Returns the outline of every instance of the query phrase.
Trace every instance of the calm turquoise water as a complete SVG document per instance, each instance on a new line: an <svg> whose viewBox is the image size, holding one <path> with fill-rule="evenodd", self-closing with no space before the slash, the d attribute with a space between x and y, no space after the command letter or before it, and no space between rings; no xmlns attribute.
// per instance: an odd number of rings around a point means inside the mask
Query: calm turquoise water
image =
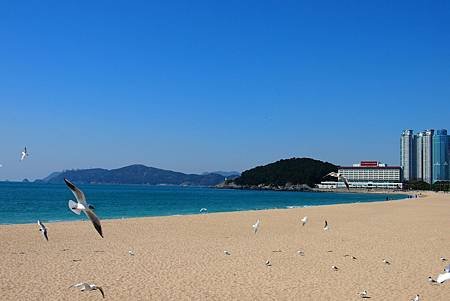
<svg viewBox="0 0 450 301"><path fill-rule="evenodd" d="M385 200L387 195L382 194L326 193L292 192L257 191L226 190L198 187L115 185L80 185L79 187L83 190L89 203L95 206L96 212L100 218L105 219L128 217L159 216L191 214L198 214L201 207L207 208L209 213L294 207L380 201ZM52 221L78 220L85 215L77 216L68 209L67 201L74 198L70 190L63 184L10 183L6 182L0 182L0 224L33 223L38 219L45 222ZM403 199L404 195L389 195L389 199Z"/></svg>

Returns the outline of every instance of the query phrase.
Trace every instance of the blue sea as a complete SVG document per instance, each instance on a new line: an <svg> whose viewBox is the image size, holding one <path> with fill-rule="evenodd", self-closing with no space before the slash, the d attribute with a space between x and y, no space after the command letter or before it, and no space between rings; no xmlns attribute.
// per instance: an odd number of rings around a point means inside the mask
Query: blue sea
<svg viewBox="0 0 450 301"><path fill-rule="evenodd" d="M231 190L200 187L162 186L129 185L79 185L85 194L88 202L93 205L98 216L103 219L152 216L160 216L198 214L201 208L208 208L208 213L300 207L349 203L384 201L388 195L380 194L336 193L259 191ZM35 223L38 218L45 222L78 220L86 217L74 215L68 208L67 201L75 198L65 184L48 184L0 182L0 224ZM389 195L389 199L393 200L405 198L405 195Z"/></svg>

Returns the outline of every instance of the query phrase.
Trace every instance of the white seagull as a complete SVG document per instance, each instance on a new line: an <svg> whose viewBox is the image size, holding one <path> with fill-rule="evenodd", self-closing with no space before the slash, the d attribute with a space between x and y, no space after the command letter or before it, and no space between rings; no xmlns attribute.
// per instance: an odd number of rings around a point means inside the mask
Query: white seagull
<svg viewBox="0 0 450 301"><path fill-rule="evenodd" d="M391 263L385 259L383 259L383 263L387 264L385 265L390 265Z"/></svg>
<svg viewBox="0 0 450 301"><path fill-rule="evenodd" d="M21 152L21 156L20 161L23 161L27 156L28 158L29 153L28 155L27 147L25 146L23 151Z"/></svg>
<svg viewBox="0 0 450 301"><path fill-rule="evenodd" d="M207 208L201 208L200 211L200 213L205 213L205 215L208 211Z"/></svg>
<svg viewBox="0 0 450 301"><path fill-rule="evenodd" d="M129 250L128 253L130 256L134 256L136 254L131 250Z"/></svg>
<svg viewBox="0 0 450 301"><path fill-rule="evenodd" d="M68 180L64 178L66 184L73 193L77 201L75 202L70 199L68 203L69 209L78 215L83 211L93 224L98 233L103 237L101 225L99 219L93 211L94 207L86 203L86 199L83 192L72 183Z"/></svg>
<svg viewBox="0 0 450 301"><path fill-rule="evenodd" d="M327 224L327 220L325 220L324 228L323 228L325 231L329 229L328 222Z"/></svg>
<svg viewBox="0 0 450 301"><path fill-rule="evenodd" d="M331 267L334 271L338 271L340 269L336 266L332 265L332 267Z"/></svg>
<svg viewBox="0 0 450 301"><path fill-rule="evenodd" d="M39 220L38 219L37 223L39 226L40 227L39 230L45 239L48 241L48 238L47 229L43 223Z"/></svg>
<svg viewBox="0 0 450 301"><path fill-rule="evenodd" d="M78 288L83 292L86 291L90 291L99 290L104 298L105 298L104 292L102 288L103 287L96 286L95 284L83 283L79 283L71 286L69 288L73 287Z"/></svg>
<svg viewBox="0 0 450 301"><path fill-rule="evenodd" d="M429 283L434 284L438 283L437 282L436 280L432 279L432 278L430 275L428 278Z"/></svg>
<svg viewBox="0 0 450 301"><path fill-rule="evenodd" d="M304 251L300 250L298 250L297 253L298 255L303 256L304 256Z"/></svg>
<svg viewBox="0 0 450 301"><path fill-rule="evenodd" d="M443 274L439 274L436 280L438 283L442 283L448 280L450 280L450 265L448 265L445 269L444 267L444 272Z"/></svg>
<svg viewBox="0 0 450 301"><path fill-rule="evenodd" d="M270 261L268 260L265 262L266 266L270 267L272 265Z"/></svg>
<svg viewBox="0 0 450 301"><path fill-rule="evenodd" d="M349 188L349 183L346 177L339 173L333 172L332 172L328 173L328 174L324 176L324 178L328 176L334 177L338 179L339 180L343 180L345 185L348 190L349 190L350 186Z"/></svg>
<svg viewBox="0 0 450 301"><path fill-rule="evenodd" d="M412 299L410 300L412 301L420 301L419 296L419 294L418 294Z"/></svg>
<svg viewBox="0 0 450 301"><path fill-rule="evenodd" d="M252 225L252 227L254 231L255 235L256 234L259 228L260 222L260 220L258 219L255 224Z"/></svg>
<svg viewBox="0 0 450 301"><path fill-rule="evenodd" d="M307 223L308 219L308 218L309 217L305 216L301 219L302 225L303 226Z"/></svg>
<svg viewBox="0 0 450 301"><path fill-rule="evenodd" d="M231 253L229 251L225 250L224 253L226 255L231 255Z"/></svg>
<svg viewBox="0 0 450 301"><path fill-rule="evenodd" d="M440 260L443 261L447 261L447 259L443 257L440 257Z"/></svg>
<svg viewBox="0 0 450 301"><path fill-rule="evenodd" d="M365 290L363 291L358 293L358 295L362 298L369 298L368 295L367 291Z"/></svg>

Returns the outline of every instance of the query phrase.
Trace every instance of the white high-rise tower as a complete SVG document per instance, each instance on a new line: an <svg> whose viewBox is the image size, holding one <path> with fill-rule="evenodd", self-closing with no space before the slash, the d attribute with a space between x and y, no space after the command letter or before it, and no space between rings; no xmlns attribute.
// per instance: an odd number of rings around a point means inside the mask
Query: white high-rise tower
<svg viewBox="0 0 450 301"><path fill-rule="evenodd" d="M404 130L401 135L400 144L400 165L402 169L403 175L403 180L408 181L414 179L415 170L414 169L414 163L413 156L414 152L413 135L413 130Z"/></svg>

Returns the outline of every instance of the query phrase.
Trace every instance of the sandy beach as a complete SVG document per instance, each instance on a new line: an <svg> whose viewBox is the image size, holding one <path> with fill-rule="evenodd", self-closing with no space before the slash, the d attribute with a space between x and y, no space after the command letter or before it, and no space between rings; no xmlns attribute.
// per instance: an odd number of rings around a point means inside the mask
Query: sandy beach
<svg viewBox="0 0 450 301"><path fill-rule="evenodd" d="M104 288L107 300L359 300L358 291L367 290L371 300L410 300L418 293L422 300L449 300L450 284L432 285L427 282L427 276L436 277L448 263L440 260L442 256L450 259L450 194L428 193L425 197L398 201L339 205L281 210L254 211L200 215L108 220L102 222L105 239L101 238L88 221L47 223L49 242L43 240L36 225L0 225L0 255L3 259L0 271L1 300L102 300L99 291L83 292L68 286L80 282L92 282ZM254 235L251 225L258 219L262 220L259 231ZM309 218L308 224L302 227L300 220L306 214ZM329 222L330 228L327 232L323 230L324 219ZM298 249L304 251L304 257L297 254ZM266 260L270 260L272 267L265 266ZM340 270L332 271L331 265L337 266ZM129 249L135 252L134 257L128 254ZM390 261L391 265L383 264L383 259ZM231 255L225 255L223 250L228 250Z"/></svg>

